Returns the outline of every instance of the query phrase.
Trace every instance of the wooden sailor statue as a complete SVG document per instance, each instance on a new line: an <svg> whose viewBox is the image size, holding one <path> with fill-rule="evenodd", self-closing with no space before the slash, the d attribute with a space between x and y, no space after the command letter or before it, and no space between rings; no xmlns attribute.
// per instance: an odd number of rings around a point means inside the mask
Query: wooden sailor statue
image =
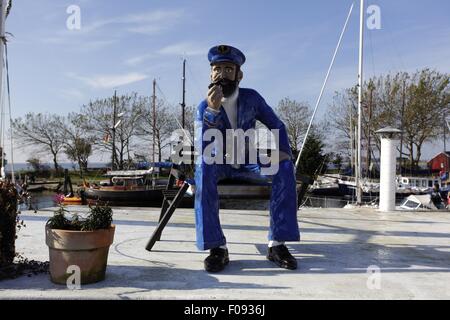
<svg viewBox="0 0 450 320"><path fill-rule="evenodd" d="M285 245L285 241L299 241L300 236L297 220L297 201L295 173L291 151L285 126L259 93L252 89L239 88L239 84L243 77L241 67L246 59L242 51L227 45L219 45L210 49L208 56L211 67L211 82L206 99L201 102L197 109L195 146L199 156L196 161L195 180L195 202L197 245L200 250L210 250L210 254L205 260L205 269L209 272L220 272L229 262L228 250L226 246L226 239L221 227L219 215L219 202L217 184L220 180L227 178L238 180L271 182L270 218L269 243L267 258L283 268L296 269L298 264ZM272 157L272 164L276 164L277 170L271 174L264 174L260 161L248 161L248 144L231 148L231 156L228 147L230 143L230 130L245 132L254 130L257 119L265 125L279 137L277 145L278 160ZM246 152L243 156L233 153Z"/></svg>

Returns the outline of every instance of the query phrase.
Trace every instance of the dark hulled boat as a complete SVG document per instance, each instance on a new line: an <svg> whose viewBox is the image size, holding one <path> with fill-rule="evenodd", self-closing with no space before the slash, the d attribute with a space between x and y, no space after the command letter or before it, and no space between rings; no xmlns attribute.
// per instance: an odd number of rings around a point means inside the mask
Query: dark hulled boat
<svg viewBox="0 0 450 320"><path fill-rule="evenodd" d="M153 169L143 170L110 171L106 174L107 180L102 181L99 185L94 184L84 187L84 193L87 203L95 203L96 201L107 202L111 205L126 206L144 206L160 207L163 200L163 192L166 188L168 179L155 178ZM218 183L218 193L221 200L241 199L262 200L270 200L271 188L269 183L250 184L246 182L241 182L226 180ZM194 194L195 186L191 186L183 200L181 206L186 207L193 207L194 203ZM297 183L297 189L300 190L301 184Z"/></svg>
<svg viewBox="0 0 450 320"><path fill-rule="evenodd" d="M158 179L154 177L155 172L153 168L145 170L110 171L106 173L106 179L97 184L93 184L89 185L84 188L84 195L88 203L92 203L96 201L107 202L113 205L120 205L159 206L163 200L163 196L162 192L165 188L167 183L167 179Z"/></svg>

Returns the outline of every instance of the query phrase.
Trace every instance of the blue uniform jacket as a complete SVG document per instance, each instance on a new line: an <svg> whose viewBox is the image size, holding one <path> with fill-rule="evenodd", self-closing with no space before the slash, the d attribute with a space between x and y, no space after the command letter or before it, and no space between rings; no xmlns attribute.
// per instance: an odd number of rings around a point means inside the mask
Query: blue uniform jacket
<svg viewBox="0 0 450 320"><path fill-rule="evenodd" d="M237 128L246 130L255 128L256 120L258 120L268 127L268 129L279 129L279 143L278 150L288 154L292 160L292 154L286 129L284 124L277 116L273 110L259 93L253 89L239 88L239 92L237 109ZM202 135L208 128L214 128L220 130L225 138L227 129L231 129L230 123L223 107L220 107L220 112L216 114L208 109L207 101L203 100L197 109L196 120L202 123ZM203 141L201 150L203 151L206 145L212 142ZM197 142L203 140L197 135Z"/></svg>

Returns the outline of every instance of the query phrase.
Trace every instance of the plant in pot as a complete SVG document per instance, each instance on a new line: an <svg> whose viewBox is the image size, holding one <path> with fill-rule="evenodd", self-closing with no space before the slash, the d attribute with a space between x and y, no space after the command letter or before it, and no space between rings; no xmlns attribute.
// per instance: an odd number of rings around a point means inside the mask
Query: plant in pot
<svg viewBox="0 0 450 320"><path fill-rule="evenodd" d="M50 274L52 282L60 284L66 284L68 278L73 274L69 272L69 267L78 267L81 273L81 284L85 284L92 283L104 280L106 271L109 248L113 242L115 227L112 223L112 209L107 205L101 205L97 203L95 206L89 206L89 211L87 215L83 217L82 214L71 212L60 202L59 208L55 211L53 216L47 221L46 228L46 243L49 248Z"/></svg>

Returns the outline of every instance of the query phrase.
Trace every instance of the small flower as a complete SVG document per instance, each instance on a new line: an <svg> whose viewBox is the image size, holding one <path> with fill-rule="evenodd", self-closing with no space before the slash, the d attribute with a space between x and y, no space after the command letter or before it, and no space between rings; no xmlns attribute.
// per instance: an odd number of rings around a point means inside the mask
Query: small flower
<svg viewBox="0 0 450 320"><path fill-rule="evenodd" d="M53 197L53 201L57 204L61 205L63 202L65 197L63 197L65 196L61 194L57 194Z"/></svg>

